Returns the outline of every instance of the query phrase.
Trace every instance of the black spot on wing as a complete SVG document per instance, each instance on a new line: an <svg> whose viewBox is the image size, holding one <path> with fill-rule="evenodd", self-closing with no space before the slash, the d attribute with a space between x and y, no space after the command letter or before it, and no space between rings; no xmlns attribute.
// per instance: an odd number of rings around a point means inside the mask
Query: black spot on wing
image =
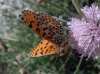
<svg viewBox="0 0 100 74"><path fill-rule="evenodd" d="M48 45L50 43L48 42L45 44Z"/></svg>
<svg viewBox="0 0 100 74"><path fill-rule="evenodd" d="M36 28L36 32L40 33L40 29L38 28Z"/></svg>
<svg viewBox="0 0 100 74"><path fill-rule="evenodd" d="M34 23L34 21L31 21L29 25L27 26L31 28L32 28L32 26Z"/></svg>
<svg viewBox="0 0 100 74"><path fill-rule="evenodd" d="M44 37L46 34L47 33L43 33L42 36Z"/></svg>
<svg viewBox="0 0 100 74"><path fill-rule="evenodd" d="M40 54L43 55L43 50L41 50Z"/></svg>
<svg viewBox="0 0 100 74"><path fill-rule="evenodd" d="M50 48L51 49L54 47L51 45Z"/></svg>
<svg viewBox="0 0 100 74"><path fill-rule="evenodd" d="M46 49L45 53L49 52L48 51L48 49Z"/></svg>

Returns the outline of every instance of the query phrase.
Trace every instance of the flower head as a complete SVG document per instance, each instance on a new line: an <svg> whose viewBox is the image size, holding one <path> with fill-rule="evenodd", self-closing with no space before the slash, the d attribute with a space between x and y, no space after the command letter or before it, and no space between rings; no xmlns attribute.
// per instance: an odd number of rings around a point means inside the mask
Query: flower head
<svg viewBox="0 0 100 74"><path fill-rule="evenodd" d="M86 19L82 18L83 19L71 18L71 20L72 21L68 22L69 28L71 35L72 39L73 39L75 40L74 45L75 49L77 49L78 53L82 54L82 56L88 56L86 55L90 56L90 55L94 58L92 59L97 59L100 53L100 9L99 7L94 5L93 3L91 7L85 6L82 10L83 14L84 13L86 17ZM87 18L87 22L86 20Z"/></svg>

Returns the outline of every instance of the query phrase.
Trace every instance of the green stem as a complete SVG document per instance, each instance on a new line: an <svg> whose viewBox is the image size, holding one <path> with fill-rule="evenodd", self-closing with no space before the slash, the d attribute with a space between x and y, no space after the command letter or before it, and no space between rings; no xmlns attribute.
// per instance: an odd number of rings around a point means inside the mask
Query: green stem
<svg viewBox="0 0 100 74"><path fill-rule="evenodd" d="M42 0L49 3L59 8L70 15L75 17L79 19L81 19L81 17L76 15L77 14L75 14L64 8L56 4L51 2L48 0Z"/></svg>
<svg viewBox="0 0 100 74"><path fill-rule="evenodd" d="M87 20L85 15L84 14L81 10L81 8L78 2L78 0L72 0L72 2L74 5L79 14Z"/></svg>
<svg viewBox="0 0 100 74"><path fill-rule="evenodd" d="M78 71L80 66L83 59L83 57L81 57L81 58L75 71L73 74L77 74Z"/></svg>
<svg viewBox="0 0 100 74"><path fill-rule="evenodd" d="M70 52L69 56L66 60L64 64L61 66L57 72L58 74L62 69L62 67L63 69L66 63L67 65L68 60L69 62L70 57L72 54L72 52Z"/></svg>

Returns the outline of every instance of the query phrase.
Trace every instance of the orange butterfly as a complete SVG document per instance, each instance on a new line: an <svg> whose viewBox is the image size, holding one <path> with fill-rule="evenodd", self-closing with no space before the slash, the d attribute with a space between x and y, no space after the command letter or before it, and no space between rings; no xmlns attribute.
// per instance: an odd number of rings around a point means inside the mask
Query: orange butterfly
<svg viewBox="0 0 100 74"><path fill-rule="evenodd" d="M31 31L32 30L45 39L46 40L44 40L35 48L29 53L29 56L34 57L36 57L48 55L60 53L60 57L61 56L65 55L69 53L69 48L68 50L69 44L68 46L68 41L64 40L63 27L56 19L52 18L53 17L49 15L41 12L33 12L26 10L24 10L20 16L20 17L25 23L30 29L31 27Z"/></svg>

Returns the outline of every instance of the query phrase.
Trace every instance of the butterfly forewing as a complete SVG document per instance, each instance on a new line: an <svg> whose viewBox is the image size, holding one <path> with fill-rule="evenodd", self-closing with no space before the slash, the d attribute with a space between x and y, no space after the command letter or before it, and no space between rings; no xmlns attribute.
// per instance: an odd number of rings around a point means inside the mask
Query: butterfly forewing
<svg viewBox="0 0 100 74"><path fill-rule="evenodd" d="M32 30L45 39L55 44L61 45L60 44L62 43L63 33L63 28L61 24L57 21L55 21L57 20L48 15L44 13L40 12L33 12L26 10L25 10L21 12L23 13L20 15L21 19L25 22L28 27L32 29L30 30Z"/></svg>

